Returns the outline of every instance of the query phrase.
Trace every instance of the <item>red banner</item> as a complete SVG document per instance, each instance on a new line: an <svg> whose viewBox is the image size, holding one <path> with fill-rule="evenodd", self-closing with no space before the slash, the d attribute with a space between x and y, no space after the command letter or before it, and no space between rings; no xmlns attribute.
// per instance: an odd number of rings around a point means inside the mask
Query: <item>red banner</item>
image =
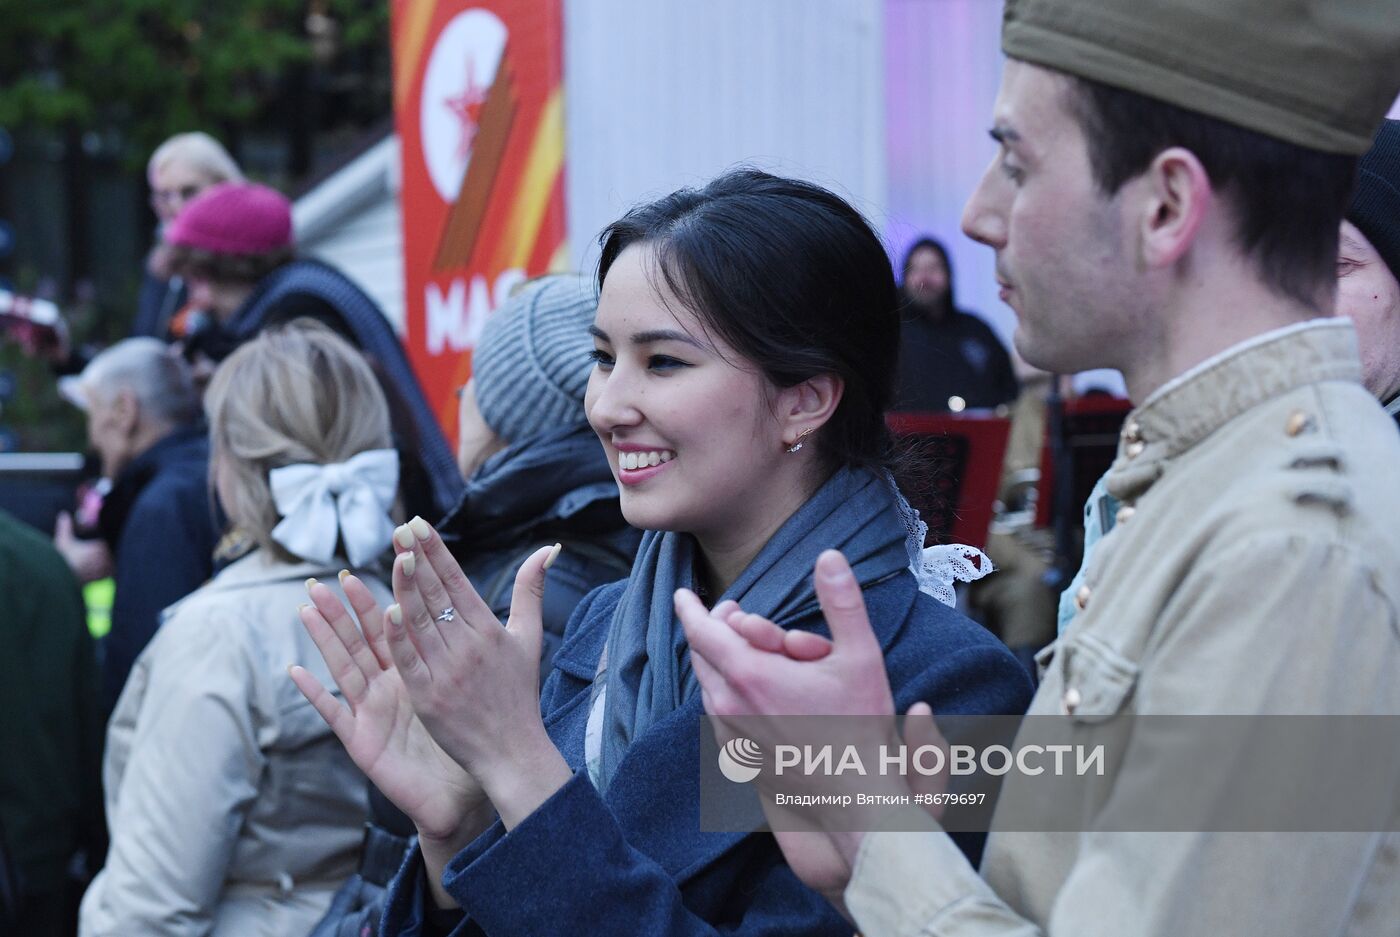
<svg viewBox="0 0 1400 937"><path fill-rule="evenodd" d="M406 345L427 397L450 439L456 439L456 402L452 392L470 377L470 354L486 318L522 280L568 265L565 243L561 0L393 0L392 25L396 125L401 142Z"/></svg>

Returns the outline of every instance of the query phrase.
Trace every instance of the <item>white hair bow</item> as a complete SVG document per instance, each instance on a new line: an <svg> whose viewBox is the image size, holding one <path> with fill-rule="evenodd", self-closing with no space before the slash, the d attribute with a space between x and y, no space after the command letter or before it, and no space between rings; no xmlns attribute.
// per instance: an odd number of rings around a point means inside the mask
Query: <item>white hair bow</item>
<svg viewBox="0 0 1400 937"><path fill-rule="evenodd" d="M283 518L271 532L272 538L295 556L325 564L333 558L338 537L343 541L350 564L358 567L373 559L389 545L394 529L388 513L396 496L399 474L398 454L393 448L363 451L344 463L288 465L269 471L270 487L277 513Z"/></svg>

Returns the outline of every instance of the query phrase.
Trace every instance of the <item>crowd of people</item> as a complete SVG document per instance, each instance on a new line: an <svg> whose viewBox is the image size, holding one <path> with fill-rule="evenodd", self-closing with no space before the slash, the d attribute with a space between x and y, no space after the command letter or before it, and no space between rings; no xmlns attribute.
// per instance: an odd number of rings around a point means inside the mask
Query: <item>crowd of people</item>
<svg viewBox="0 0 1400 937"><path fill-rule="evenodd" d="M929 237L908 249L899 283L884 244L861 213L822 186L744 168L633 207L602 231L596 275L556 274L525 281L486 321L460 398L455 455L384 316L341 271L296 254L288 199L244 176L216 140L185 133L158 149L147 171L160 235L148 258L134 336L101 351L52 348L63 394L84 412L103 478L93 530L64 514L51 541L0 514L0 583L7 587L0 784L0 932L30 935L666 935L1395 934L1400 918L1400 807L1352 832L1137 831L1112 825L1157 794L1173 760L1209 772L1187 731L1142 716L1400 716L1400 493L1400 122L1382 120L1400 89L1400 19L1362 0L1007 0L1002 85L990 121L999 152L965 206L963 232L996 252L996 278L1018 321L1013 357L981 319L956 307L948 249ZM702 725L773 752L796 716L860 717L865 740L947 748L933 717L1031 716L1129 739L1110 781L1077 792L1078 824L946 830L926 786L883 773L862 809L813 811L795 831L764 773L754 783L771 828L711 833L702 821ZM1133 401L1113 464L1088 501L1082 565L1058 604L1033 557L977 583L964 548L927 548L888 411L1044 410L1045 374L1117 368ZM94 656L78 585L113 578L112 630ZM1038 803L1024 776L1003 781L999 816ZM788 776L784 790L821 798L832 788ZM989 540L992 563L1015 543Z"/></svg>

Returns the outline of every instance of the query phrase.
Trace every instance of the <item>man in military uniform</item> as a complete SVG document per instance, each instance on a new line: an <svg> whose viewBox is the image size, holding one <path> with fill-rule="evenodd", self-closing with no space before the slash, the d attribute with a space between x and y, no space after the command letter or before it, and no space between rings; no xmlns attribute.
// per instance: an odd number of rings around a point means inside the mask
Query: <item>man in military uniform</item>
<svg viewBox="0 0 1400 937"><path fill-rule="evenodd" d="M1364 386L1351 322L1335 317L1337 236L1357 162L1400 87L1400 18L1389 4L1348 0L1008 0L1003 32L1006 63L991 132L1002 148L965 208L964 230L996 251L1001 294L1018 315L1017 348L1028 362L1055 372L1118 367L1139 405L1126 422L1106 489L1119 502L1116 523L1091 557L1067 632L1040 657L1044 678L1030 711L1123 730L1130 747L1102 805L1147 798L1160 769L1193 756L1186 733L1145 738L1141 715L1400 714L1400 490L1400 436ZM1400 833L1106 832L1090 823L1070 832L991 832L979 875L931 818L916 832L778 834L793 870L844 908L865 935L1392 934L1400 914ZM688 593L676 596L710 712L728 720L751 714L888 714L892 703L858 591L840 554L826 553L814 574L834 641L776 632L769 624L729 612L713 617ZM779 723L749 721L745 733L762 746L778 742ZM1002 808L1018 794L1014 775L1003 790Z"/></svg>

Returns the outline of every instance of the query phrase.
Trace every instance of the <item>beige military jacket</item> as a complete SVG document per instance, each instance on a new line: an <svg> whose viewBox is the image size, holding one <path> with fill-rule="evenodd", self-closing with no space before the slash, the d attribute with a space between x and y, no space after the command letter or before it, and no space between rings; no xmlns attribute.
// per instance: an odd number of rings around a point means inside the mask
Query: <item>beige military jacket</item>
<svg viewBox="0 0 1400 937"><path fill-rule="evenodd" d="M1400 433L1360 384L1355 334L1347 320L1326 319L1271 332L1230 349L1160 388L1126 421L1107 487L1123 504L1116 525L1092 555L1075 620L1042 660L1043 681L1029 711L1034 714L1068 713L1076 723L1109 725L1135 714L1400 714ZM1073 833L996 832L990 835L980 876L930 820L926 832L874 833L866 836L845 898L864 935L1073 935L1077 937L1400 935L1400 836L1395 833L1147 833L1095 831L1092 819ZM1092 809L1110 810L1115 799L1149 788L1171 745L1127 751L1114 790L1099 791ZM1016 794L1014 775L1003 790L1003 806Z"/></svg>

